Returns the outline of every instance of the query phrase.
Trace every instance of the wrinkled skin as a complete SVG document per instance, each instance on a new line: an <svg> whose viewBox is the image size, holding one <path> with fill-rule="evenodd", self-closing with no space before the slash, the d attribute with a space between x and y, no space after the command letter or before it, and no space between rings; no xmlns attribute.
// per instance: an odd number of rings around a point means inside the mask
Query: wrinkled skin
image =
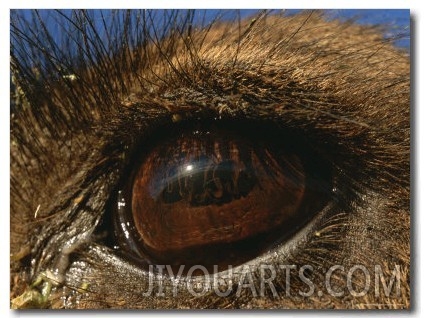
<svg viewBox="0 0 426 318"><path fill-rule="evenodd" d="M384 40L380 29L324 19L319 12L305 12L289 17L260 13L251 19L231 22L216 21L203 29L190 25L191 13L167 12L168 20L176 24L166 24L152 12L105 12L110 38L101 41L93 30L102 30L102 23L94 25L92 12L76 12L72 17L74 25L62 13L50 12L54 20L61 21L60 38L68 40L54 46L45 32L40 18L26 25L18 10L11 14L12 55L11 116L11 307L16 308L399 308L410 308L410 83L408 54ZM154 291L146 297L150 277L145 270L112 249L106 242L109 235L108 219L112 217L111 208L117 201L117 190L130 165L135 148L143 149L158 131L185 121L208 120L218 116L230 121L247 119L269 123L302 137L331 164L335 198L305 227L273 249L251 260L248 273L257 289L244 288L238 292L238 280L234 280L232 293L222 298L212 290L200 295L190 292L200 278L182 278L175 296L171 276L158 274ZM259 269L259 265L295 265L287 279L285 270L278 271L274 283L276 296L268 284L264 295L260 296ZM300 278L299 270L305 264L313 267L306 275L315 287L315 293L304 297L310 286ZM328 270L336 265L344 266L333 272L332 289L342 295L333 295L325 284ZM375 275L375 266L381 269L386 285L395 277L390 294L386 294L379 276ZM360 265L371 274L370 287L362 294L367 278ZM157 295L160 282L164 288L164 296ZM348 291L348 275L355 292ZM219 272L214 277L223 277L227 272Z"/></svg>

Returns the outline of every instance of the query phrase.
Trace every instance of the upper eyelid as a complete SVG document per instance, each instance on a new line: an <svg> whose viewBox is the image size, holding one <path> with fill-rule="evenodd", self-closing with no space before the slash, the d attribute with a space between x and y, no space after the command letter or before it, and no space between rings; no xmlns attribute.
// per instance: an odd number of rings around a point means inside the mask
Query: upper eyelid
<svg viewBox="0 0 426 318"><path fill-rule="evenodd" d="M360 124L359 119L358 117L358 120L349 118L345 118L345 114L337 115L336 114L336 109L335 111L334 109L333 114L325 112L322 114L326 116L335 116L340 118L338 119L346 120L350 124L356 124L354 125ZM314 102L317 103L312 106L310 106L308 102L304 101L306 102L301 103L300 102L298 107L312 108L314 113L317 112L321 113L321 110L318 108L319 102L317 101ZM186 105L175 105L172 107L186 107ZM373 129L377 126L372 126L367 124L369 129ZM300 93L303 94L307 94L308 96L310 95L305 92L301 91ZM288 104L291 104L291 98L288 102ZM305 96L305 100L306 100L310 97ZM330 101L326 101L326 103L330 103ZM361 126L365 124L361 122ZM123 100L123 102L127 103L128 102ZM312 114L316 116L319 114ZM232 105L232 102L228 103ZM336 105L338 106L338 102ZM229 95L228 98L229 100ZM281 107L283 106L282 104Z"/></svg>

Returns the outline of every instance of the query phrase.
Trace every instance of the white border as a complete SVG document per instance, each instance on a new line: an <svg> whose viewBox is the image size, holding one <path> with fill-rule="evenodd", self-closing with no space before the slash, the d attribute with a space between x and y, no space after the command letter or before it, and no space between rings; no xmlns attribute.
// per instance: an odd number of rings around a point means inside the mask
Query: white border
<svg viewBox="0 0 426 318"><path fill-rule="evenodd" d="M97 1L77 0L70 2L62 2L47 0L39 0L36 2L29 0L22 0L18 1L11 1L7 7L14 8L109 8L202 8L224 8L228 9L239 8L278 8L301 9L305 8L314 9L314 8L321 9L347 8L356 9L366 8L373 9L386 8L391 9L413 7L409 4L415 1L392 0L382 1L360 0L352 1L348 7L348 1L328 0L315 1L303 0L294 1L284 0L268 0L264 1L248 0L241 1L209 0L205 0L198 2L188 0L178 1L168 1L164 0L146 1L129 0L125 2L118 0Z"/></svg>
<svg viewBox="0 0 426 318"><path fill-rule="evenodd" d="M422 15L421 2L417 0L397 0L377 1L365 0L351 1L348 7L348 1L331 0L313 1L304 0L290 1L286 0L274 1L269 0L263 1L247 0L238 2L211 0L197 3L189 0L174 2L160 0L145 2L132 0L125 3L121 0L97 1L77 0L64 2L43 0L34 1L28 0L2 1L0 5L0 62L1 75L0 96L1 100L0 121L0 158L3 158L0 165L0 199L1 204L0 223L2 227L1 236L1 270L3 281L1 292L0 313L1 317L13 317L26 316L30 313L9 311L9 209L10 205L9 184L9 115L9 52L9 8L142 8L162 8L166 7L185 8L238 8L242 7L251 8L350 8L410 8L413 21L412 42L415 43L412 62L414 74L412 78L413 102L416 118L412 118L412 126L417 129L411 133L415 136L411 149L414 155L411 168L416 174L415 178L416 182L411 184L412 198L412 212L416 213L416 224L412 224L416 237L412 237L412 260L415 270L412 274L413 278L412 284L416 293L412 293L414 316L421 317L424 312L423 300L424 292L422 287L426 286L425 277L420 270L426 265L424 249L420 251L422 243L426 243L422 225L426 226L425 196L423 195L425 175L425 169L423 165L426 161L424 146L426 124L424 124L425 118L425 100L424 95L425 89L424 76L426 72L423 59L425 52L425 24L424 10ZM279 313L288 316L300 316L305 317L321 315L343 315L351 317L357 317L361 312L304 312L300 314L284 312ZM32 317L45 317L46 313L31 312ZM129 314L154 316L153 312L147 313L135 312ZM236 314L241 316L256 314L246 311ZM79 316L92 316L95 312L89 313L79 313ZM387 312L393 315L408 315L409 313ZM102 316L116 315L112 312L102 312ZM76 312L66 314L74 316ZM122 312L116 316L123 316Z"/></svg>

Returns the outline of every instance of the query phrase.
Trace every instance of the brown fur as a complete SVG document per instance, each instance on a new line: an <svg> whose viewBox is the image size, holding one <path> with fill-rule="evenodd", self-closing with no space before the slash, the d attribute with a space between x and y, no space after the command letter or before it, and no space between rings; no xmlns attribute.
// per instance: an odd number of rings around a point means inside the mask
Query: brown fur
<svg viewBox="0 0 426 318"><path fill-rule="evenodd" d="M187 25L179 30L169 30L165 39L139 39L141 46L134 50L118 45L113 55L100 54L88 53L83 64L70 66L66 56L61 58L45 43L23 58L19 41L12 46L12 71L15 88L12 92L11 141L11 299L21 295L41 271L55 267L58 255L67 240L78 235L84 229L97 228L119 179L119 173L127 163L123 156L127 149L144 142L157 127L172 125L174 120L190 120L197 117L256 118L303 133L333 165L347 202L323 217L306 241L289 253L280 251L263 259L267 263L311 265L315 268L312 280L324 293L306 298L296 294L286 298L284 280L277 280L276 286L280 296L253 297L246 289L239 297L233 292L229 297L218 297L212 293L196 298L184 290L175 297L144 297L140 294L146 290L147 279L143 271L115 256L93 236L71 255L65 283L54 289L46 305L52 308L394 308L410 308L409 270L410 263L410 153L409 60L405 52L384 41L378 29L339 21L326 21L318 11L287 17L263 14L242 22L217 22L209 28L198 30ZM371 270L379 264L388 278L396 264L401 266L401 296L375 296L373 287L364 297L334 297L325 292L323 285L326 270L337 263L348 269L355 265L362 265ZM53 63L45 69L38 66L29 67L27 57L37 60L48 55ZM26 30L20 26L17 15L12 15L12 35L19 39ZM307 289L292 271L292 289ZM344 286L346 277L343 272L336 286ZM355 275L354 282L363 283L363 275ZM88 52L87 43L83 41L81 50ZM163 285L170 286L170 280L165 276ZM87 291L77 291L87 282ZM63 75L77 75L73 81ZM83 12L77 16L84 20Z"/></svg>

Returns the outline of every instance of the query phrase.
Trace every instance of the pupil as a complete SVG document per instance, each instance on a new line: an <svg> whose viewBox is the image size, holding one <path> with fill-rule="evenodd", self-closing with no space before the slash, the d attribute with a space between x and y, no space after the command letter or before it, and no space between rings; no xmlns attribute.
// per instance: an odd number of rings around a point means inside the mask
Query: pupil
<svg viewBox="0 0 426 318"><path fill-rule="evenodd" d="M186 201L191 206L221 205L247 196L257 183L253 169L247 168L239 170L238 166L233 160L225 160L217 164L204 164L201 162L185 165L179 168L173 167L171 175L178 175L167 183L157 201L160 202L170 204L182 201Z"/></svg>

